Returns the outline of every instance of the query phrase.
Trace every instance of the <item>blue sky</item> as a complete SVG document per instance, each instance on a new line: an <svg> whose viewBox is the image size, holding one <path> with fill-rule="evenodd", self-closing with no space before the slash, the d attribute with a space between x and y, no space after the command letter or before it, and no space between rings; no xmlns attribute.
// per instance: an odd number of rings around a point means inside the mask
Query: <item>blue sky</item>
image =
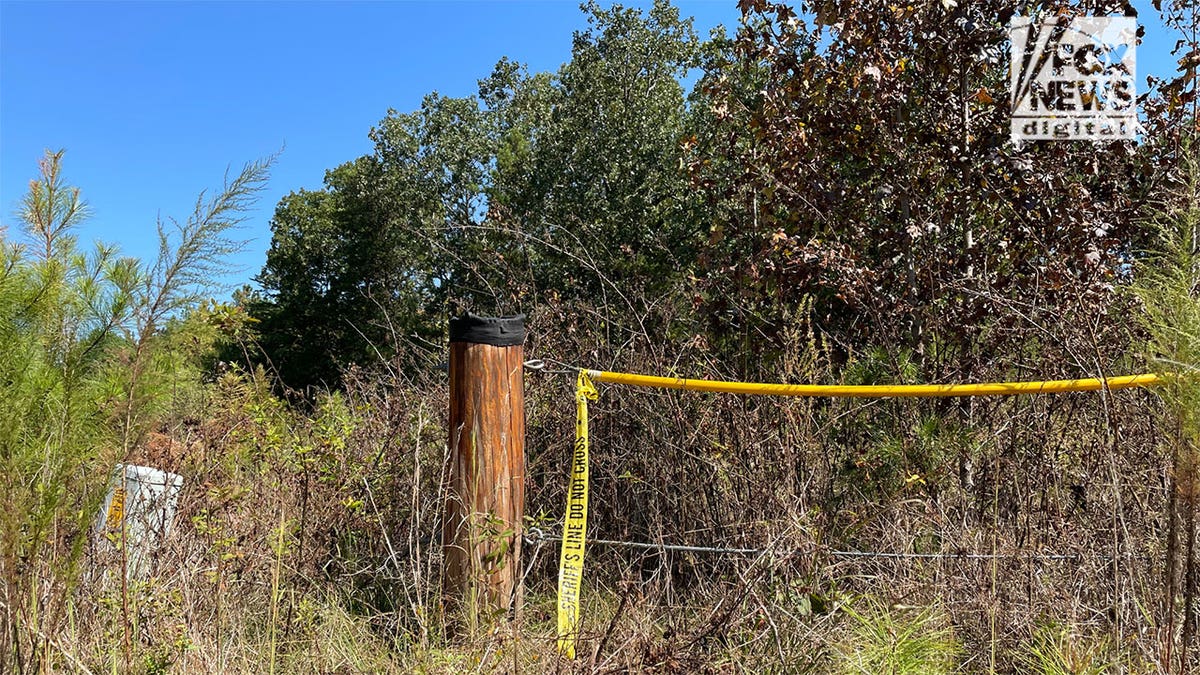
<svg viewBox="0 0 1200 675"><path fill-rule="evenodd" d="M283 148L269 185L241 235L253 241L235 263L244 269L227 282L244 283L261 269L270 238L269 220L279 197L299 188L320 188L325 170L372 150L366 133L390 108L411 111L430 90L453 96L469 95L502 55L528 64L532 71L553 70L569 58L573 31L586 27L586 19L575 2L386 2L354 3L0 2L0 223L16 231L15 209L44 149L67 148L64 166L67 181L81 187L95 214L81 230L81 239L117 243L125 253L149 259L155 250L154 229L157 216L187 217L200 190L219 187L224 171ZM1137 55L1140 74L1168 74L1173 68L1168 52L1175 40L1154 23L1149 2L1134 2L1149 32ZM701 36L716 24L737 25L736 0L677 3L685 15L694 16Z"/></svg>

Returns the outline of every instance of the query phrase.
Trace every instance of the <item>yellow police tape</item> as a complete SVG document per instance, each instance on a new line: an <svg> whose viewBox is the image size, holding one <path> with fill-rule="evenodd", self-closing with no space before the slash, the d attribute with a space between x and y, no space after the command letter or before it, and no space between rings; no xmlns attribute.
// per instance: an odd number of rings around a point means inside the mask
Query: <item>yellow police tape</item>
<svg viewBox="0 0 1200 675"><path fill-rule="evenodd" d="M589 477L588 400L597 400L598 394L592 381L629 385L695 391L761 395L877 398L892 397L947 397L1038 394L1114 390L1151 386L1161 379L1154 374L1067 380L969 384L911 385L795 385L720 381L663 377L583 369L578 374L575 397L577 409L576 433L561 550L558 590L558 650L568 658L574 658L580 613L580 598L587 527L588 485Z"/></svg>
<svg viewBox="0 0 1200 675"><path fill-rule="evenodd" d="M577 408L576 435L572 460L572 473L568 491L568 498L561 546L558 588L558 652L568 658L574 658L580 611L580 599L587 526L589 470L588 423L588 401L598 399L598 393L587 374L581 370L577 379L575 399Z"/></svg>
<svg viewBox="0 0 1200 675"><path fill-rule="evenodd" d="M1148 386L1156 383L1160 379L1153 373L1100 379L1094 378L1066 380L970 384L901 385L845 385L775 384L719 381L651 376L591 370L585 373L596 382L708 392L785 396L879 398L888 397L949 397L1036 394L1091 391L1123 389Z"/></svg>

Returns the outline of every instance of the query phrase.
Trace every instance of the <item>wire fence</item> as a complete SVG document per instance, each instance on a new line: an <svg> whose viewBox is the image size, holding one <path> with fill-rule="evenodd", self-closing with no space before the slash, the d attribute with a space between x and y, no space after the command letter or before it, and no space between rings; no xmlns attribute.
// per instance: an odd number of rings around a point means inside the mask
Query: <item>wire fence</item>
<svg viewBox="0 0 1200 675"><path fill-rule="evenodd" d="M952 552L919 553L913 552L843 550L818 547L802 549L744 548L627 541L588 538L585 543L593 545L645 550L750 556L775 555L787 556L818 555L841 558L981 560L1009 560L1016 559L1030 561L1111 561L1115 559L1134 560L1147 560L1146 556L1127 554L1115 556L1110 554L1084 555L1078 554L1044 554L1029 552L1006 553ZM562 537L548 533L539 528L529 528L524 535L524 541L531 545L562 541Z"/></svg>

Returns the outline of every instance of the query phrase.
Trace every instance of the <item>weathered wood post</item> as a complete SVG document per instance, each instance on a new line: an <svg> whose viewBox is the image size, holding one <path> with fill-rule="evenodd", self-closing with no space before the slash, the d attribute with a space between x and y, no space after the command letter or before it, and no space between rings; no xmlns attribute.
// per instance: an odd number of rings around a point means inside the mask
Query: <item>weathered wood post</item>
<svg viewBox="0 0 1200 675"><path fill-rule="evenodd" d="M449 487L445 503L443 589L450 609L468 614L460 617L471 623L515 610L520 600L519 567L525 499L525 420L523 394L523 367L524 315L490 318L471 314L450 320L449 393Z"/></svg>

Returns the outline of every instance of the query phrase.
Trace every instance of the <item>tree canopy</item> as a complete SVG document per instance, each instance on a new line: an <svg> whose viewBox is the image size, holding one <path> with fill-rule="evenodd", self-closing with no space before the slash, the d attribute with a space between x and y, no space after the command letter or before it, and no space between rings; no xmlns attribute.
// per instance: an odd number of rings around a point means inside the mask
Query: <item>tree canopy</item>
<svg viewBox="0 0 1200 675"><path fill-rule="evenodd" d="M644 11L586 3L589 26L575 35L571 59L555 73L536 73L503 58L473 96L457 98L430 93L416 112L388 114L370 133L375 151L327 172L324 190L295 192L281 200L272 223L273 239L251 312L261 320L264 350L289 386L335 385L346 366L415 355L441 342L448 316L467 310L483 313L544 312L597 319L606 345L676 336L739 355L753 369L770 363L789 327L803 321L841 359L884 344L935 370L971 374L985 352L1016 354L1047 335L1047 325L1109 330L1129 299L1119 291L1147 242L1138 214L1178 150L1190 85L1184 75L1143 97L1144 141L1101 144L1039 142L1017 147L1008 136L1006 22L1019 6L1008 0L969 5L937 0L899 7L885 3L824 1L801 13L786 3L746 0L736 35L718 29L704 42L665 0ZM1093 11L1103 14L1132 11L1116 1ZM1045 11L1079 12L1071 3L1056 3Z"/></svg>
<svg viewBox="0 0 1200 675"><path fill-rule="evenodd" d="M474 97L454 98L431 93L414 113L390 112L371 132L375 152L327 172L324 190L289 194L277 206L268 260L258 279L264 293L252 301L254 314L262 321L263 346L288 385L335 384L343 367L405 352L442 336L448 316L464 309L493 313L514 312L541 301L581 301L600 307L616 299L624 312L635 311L642 298L666 293L690 270L700 241L692 189L680 165L680 145L687 116L683 78L697 62L700 44L688 20L662 1L647 11L587 4L589 27L575 36L571 60L556 73L531 74L518 64L502 59Z"/></svg>

